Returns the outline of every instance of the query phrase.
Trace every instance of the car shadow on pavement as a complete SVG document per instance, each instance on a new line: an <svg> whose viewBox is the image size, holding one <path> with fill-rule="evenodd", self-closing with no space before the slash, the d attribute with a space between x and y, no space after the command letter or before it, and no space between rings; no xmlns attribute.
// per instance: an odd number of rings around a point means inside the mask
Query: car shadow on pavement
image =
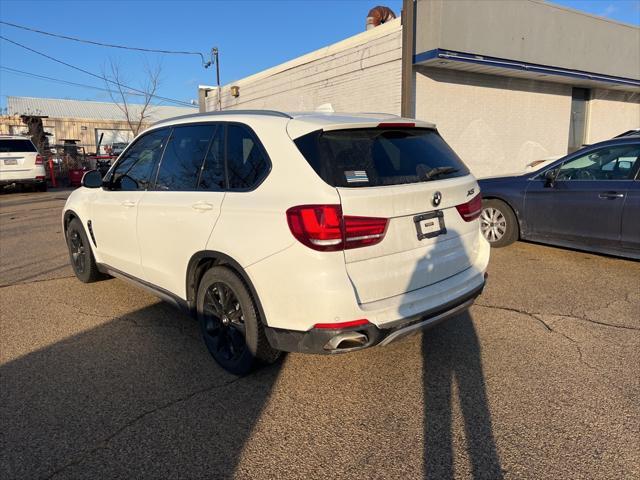
<svg viewBox="0 0 640 480"><path fill-rule="evenodd" d="M480 357L481 353L478 339L469 311L431 330L424 333L422 343L425 416L424 421L424 460L425 478L442 480L459 477L454 470L455 459L466 459L470 465L473 478L500 479L503 475L492 430L491 416L488 405L486 389ZM459 405L461 419L455 423L464 425L464 435L466 443L466 453L456 452L454 448L454 404ZM454 398L455 391L459 398Z"/></svg>
<svg viewBox="0 0 640 480"><path fill-rule="evenodd" d="M243 448L269 397L280 370L280 364L264 367L248 377L237 377L227 373L216 365L202 342L197 322L165 304L157 303L110 320L103 320L101 325L10 361L0 367L0 479L65 477L174 478L227 478L232 476L238 465Z"/></svg>

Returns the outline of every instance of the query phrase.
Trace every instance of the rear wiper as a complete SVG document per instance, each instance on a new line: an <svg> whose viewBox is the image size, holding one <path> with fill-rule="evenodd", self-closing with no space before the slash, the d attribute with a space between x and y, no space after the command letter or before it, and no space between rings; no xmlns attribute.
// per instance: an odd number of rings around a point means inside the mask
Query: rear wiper
<svg viewBox="0 0 640 480"><path fill-rule="evenodd" d="M424 169L420 169L419 175L423 180L428 181L440 175L458 172L459 169L452 167L448 166L446 167L438 167L432 168L428 170Z"/></svg>

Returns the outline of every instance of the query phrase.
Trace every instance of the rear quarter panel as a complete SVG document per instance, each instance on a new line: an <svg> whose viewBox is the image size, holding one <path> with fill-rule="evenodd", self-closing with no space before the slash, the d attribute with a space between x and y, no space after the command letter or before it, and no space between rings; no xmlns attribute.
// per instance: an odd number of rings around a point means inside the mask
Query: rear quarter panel
<svg viewBox="0 0 640 480"><path fill-rule="evenodd" d="M221 209L221 213L207 244L207 249L223 253L234 259L244 268L287 248L297 242L291 233L287 224L286 211L293 206L305 204L339 204L340 200L337 191L322 181L308 164L286 132L287 119L279 119L254 117L249 121L244 122L252 128L262 143L271 161L271 171L262 184L252 191L231 191L226 193Z"/></svg>

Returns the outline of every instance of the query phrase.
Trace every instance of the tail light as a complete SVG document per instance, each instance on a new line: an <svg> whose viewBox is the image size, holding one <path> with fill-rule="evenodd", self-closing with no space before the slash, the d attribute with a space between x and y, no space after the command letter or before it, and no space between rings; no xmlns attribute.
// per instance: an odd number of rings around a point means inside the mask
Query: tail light
<svg viewBox="0 0 640 480"><path fill-rule="evenodd" d="M44 163L44 159L42 155L38 154L37 156L36 154L35 165L43 165Z"/></svg>
<svg viewBox="0 0 640 480"><path fill-rule="evenodd" d="M456 208L461 217L467 222L473 221L479 217L481 213L482 209L482 198L481 194L478 194L468 202L463 204L457 205Z"/></svg>
<svg viewBox="0 0 640 480"><path fill-rule="evenodd" d="M386 218L343 216L341 205L304 205L289 208L286 213L289 227L295 238L308 247L320 251L336 251L373 245L379 243L384 238L388 222Z"/></svg>

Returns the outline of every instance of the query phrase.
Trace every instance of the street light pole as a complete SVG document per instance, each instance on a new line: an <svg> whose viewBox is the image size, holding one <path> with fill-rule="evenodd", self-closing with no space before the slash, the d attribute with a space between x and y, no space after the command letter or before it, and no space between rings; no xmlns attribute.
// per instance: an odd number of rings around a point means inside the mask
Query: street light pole
<svg viewBox="0 0 640 480"><path fill-rule="evenodd" d="M221 100L220 81L219 58L219 51L217 47L212 47L212 54L216 67L216 72L217 92L218 110L221 111L222 109Z"/></svg>

